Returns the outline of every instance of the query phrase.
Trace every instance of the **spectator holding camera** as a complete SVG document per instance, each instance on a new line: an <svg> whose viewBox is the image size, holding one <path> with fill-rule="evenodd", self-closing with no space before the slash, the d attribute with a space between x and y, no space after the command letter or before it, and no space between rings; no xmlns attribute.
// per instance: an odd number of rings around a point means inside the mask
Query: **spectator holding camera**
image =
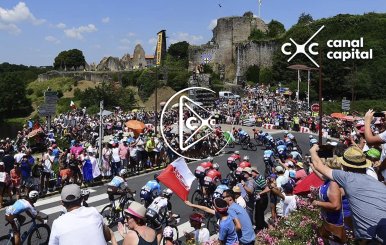
<svg viewBox="0 0 386 245"><path fill-rule="evenodd" d="M343 170L332 169L325 165L318 155L319 145L314 145L310 150L312 160L312 164L315 169L327 178L336 182L339 186L343 188L346 195L349 201L352 213L354 227L354 233L356 238L360 244L367 244L379 237L386 238L386 227L383 223L386 216L386 204L383 200L386 195L386 186L381 183L372 177L366 174L366 168L371 166L371 162L367 160L365 155L360 148L354 146L347 149L344 153L342 157L338 157L337 160L342 166Z"/></svg>

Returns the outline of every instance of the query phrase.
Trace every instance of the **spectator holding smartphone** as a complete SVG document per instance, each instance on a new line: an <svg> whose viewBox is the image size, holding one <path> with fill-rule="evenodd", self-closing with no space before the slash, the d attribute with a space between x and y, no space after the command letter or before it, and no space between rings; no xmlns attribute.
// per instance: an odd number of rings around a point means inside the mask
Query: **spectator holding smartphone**
<svg viewBox="0 0 386 245"><path fill-rule="evenodd" d="M365 129L364 133L366 141L368 145L382 145L382 152L380 160L382 162L386 157L386 131L384 131L377 135L373 135L371 128L371 124L374 117L374 114L377 116L382 116L382 120L384 124L385 122L384 120L385 114L382 115L376 114L374 112L371 108L365 115Z"/></svg>

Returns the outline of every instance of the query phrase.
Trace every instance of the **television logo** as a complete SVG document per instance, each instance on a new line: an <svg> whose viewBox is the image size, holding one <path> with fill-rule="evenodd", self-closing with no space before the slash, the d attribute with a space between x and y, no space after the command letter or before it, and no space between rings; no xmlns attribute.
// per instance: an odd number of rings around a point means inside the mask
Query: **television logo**
<svg viewBox="0 0 386 245"><path fill-rule="evenodd" d="M162 111L160 122L161 133L166 145L176 154L182 157L193 160L201 160L210 156L201 154L200 158L184 155L184 152L200 150L194 147L198 146L203 147L204 144L208 144L210 137L216 135L216 119L215 121L216 112L206 109L203 104L188 97L186 94L197 94L197 92L211 93L217 95L214 91L208 88L200 87L190 87L180 91L172 96L166 103ZM226 146L228 142L227 141L223 147L219 147L216 153L209 155L218 155ZM174 119L177 119L177 123L169 125L165 125L165 122L169 122ZM172 116L170 108L174 109L174 113ZM171 106L172 101L179 102ZM171 135L178 136L173 138ZM165 129L169 126L168 130Z"/></svg>
<svg viewBox="0 0 386 245"><path fill-rule="evenodd" d="M331 60L342 60L344 63L346 60L363 59L373 59L373 52L372 48L367 51L361 51L360 48L364 48L364 38L360 37L359 39L355 40L342 40L338 39L334 40L328 40L325 45L329 48L351 48L348 50L343 50L345 51L337 50L334 51L330 50L326 52L326 57ZM286 62L290 62L296 55L300 54L304 54L315 66L319 68L319 65L315 61L310 55L316 55L320 54L314 49L320 45L316 42L310 43L314 37L326 26L322 25L304 44L299 44L295 42L291 37L290 40L295 46L296 50L294 54L290 51L287 50L287 48L292 46L292 44L288 42L283 44L281 48L282 53L287 56L292 55Z"/></svg>

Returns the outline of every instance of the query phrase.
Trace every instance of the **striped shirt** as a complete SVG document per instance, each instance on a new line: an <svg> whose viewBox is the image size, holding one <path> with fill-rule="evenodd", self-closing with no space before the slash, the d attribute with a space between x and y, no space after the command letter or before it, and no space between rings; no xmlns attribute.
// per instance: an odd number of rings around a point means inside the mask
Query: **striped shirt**
<svg viewBox="0 0 386 245"><path fill-rule="evenodd" d="M260 192L265 189L266 185L266 181L264 177L262 175L258 175L255 179L254 177L255 185L256 183L255 190L256 192Z"/></svg>

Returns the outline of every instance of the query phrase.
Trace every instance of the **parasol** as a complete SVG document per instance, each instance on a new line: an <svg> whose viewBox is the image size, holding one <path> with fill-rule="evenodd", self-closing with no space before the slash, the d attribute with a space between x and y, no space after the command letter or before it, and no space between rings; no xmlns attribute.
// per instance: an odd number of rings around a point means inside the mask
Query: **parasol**
<svg viewBox="0 0 386 245"><path fill-rule="evenodd" d="M28 138L32 138L41 133L44 133L43 129L41 127L36 129L35 129L31 131L28 135Z"/></svg>
<svg viewBox="0 0 386 245"><path fill-rule="evenodd" d="M306 194L310 193L310 190L311 186L315 187L319 187L323 184L323 180L322 180L314 173L312 173L309 175L303 180L298 184L295 186L294 190L294 194L299 195Z"/></svg>
<svg viewBox="0 0 386 245"><path fill-rule="evenodd" d="M129 128L135 130L142 130L146 127L144 123L140 121L136 120L130 120L125 123L125 125Z"/></svg>
<svg viewBox="0 0 386 245"><path fill-rule="evenodd" d="M330 116L334 118L341 119L345 118L347 116L341 113L332 113Z"/></svg>

